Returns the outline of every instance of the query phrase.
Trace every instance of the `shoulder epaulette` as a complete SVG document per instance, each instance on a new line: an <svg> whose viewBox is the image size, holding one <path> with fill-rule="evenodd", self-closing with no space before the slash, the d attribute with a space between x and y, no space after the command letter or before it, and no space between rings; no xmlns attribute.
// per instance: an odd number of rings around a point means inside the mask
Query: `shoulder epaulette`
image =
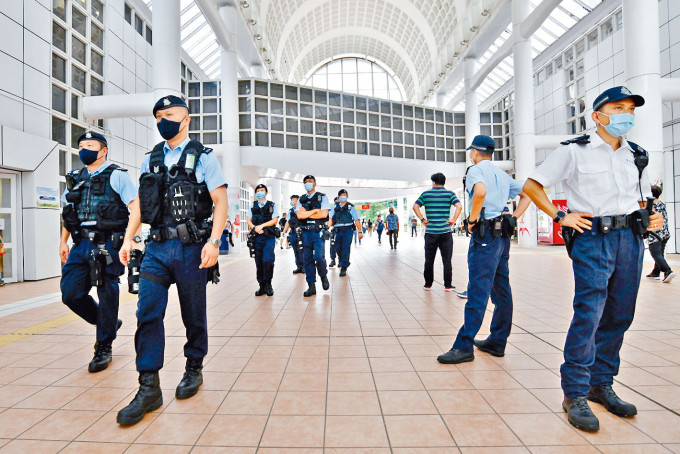
<svg viewBox="0 0 680 454"><path fill-rule="evenodd" d="M590 143L590 135L586 134L575 138L569 139L565 141L561 142L560 141L561 145L568 145L574 143L581 145L584 145Z"/></svg>

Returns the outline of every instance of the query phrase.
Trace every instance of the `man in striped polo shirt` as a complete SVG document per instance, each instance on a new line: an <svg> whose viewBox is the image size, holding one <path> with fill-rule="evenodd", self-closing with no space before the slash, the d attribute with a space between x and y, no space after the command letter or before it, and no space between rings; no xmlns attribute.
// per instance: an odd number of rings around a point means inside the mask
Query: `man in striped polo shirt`
<svg viewBox="0 0 680 454"><path fill-rule="evenodd" d="M433 184L432 189L423 192L414 204L413 209L416 216L425 227L425 263L424 268L425 290L431 290L434 277L434 261L438 248L442 257L444 272L444 283L446 291L452 291L456 288L452 284L452 267L451 263L453 243L451 228L455 223L462 210L462 205L454 193L444 188L446 177L441 173L436 173L431 176ZM455 207L455 214L450 218L451 205ZM421 207L425 207L425 217L421 211Z"/></svg>

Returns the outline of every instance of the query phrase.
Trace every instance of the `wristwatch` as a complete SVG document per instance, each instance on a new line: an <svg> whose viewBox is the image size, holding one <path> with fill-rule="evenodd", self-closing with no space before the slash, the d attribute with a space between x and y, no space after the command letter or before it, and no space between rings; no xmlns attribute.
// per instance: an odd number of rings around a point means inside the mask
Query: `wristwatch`
<svg viewBox="0 0 680 454"><path fill-rule="evenodd" d="M218 248L218 250L222 243L221 239L217 238L218 239L209 238L207 241L217 248Z"/></svg>
<svg viewBox="0 0 680 454"><path fill-rule="evenodd" d="M132 239L133 242L138 243L138 244L142 242L142 237L138 235L135 235Z"/></svg>
<svg viewBox="0 0 680 454"><path fill-rule="evenodd" d="M556 215L553 221L559 224L561 220L565 218L566 214L564 211L559 210L556 214Z"/></svg>

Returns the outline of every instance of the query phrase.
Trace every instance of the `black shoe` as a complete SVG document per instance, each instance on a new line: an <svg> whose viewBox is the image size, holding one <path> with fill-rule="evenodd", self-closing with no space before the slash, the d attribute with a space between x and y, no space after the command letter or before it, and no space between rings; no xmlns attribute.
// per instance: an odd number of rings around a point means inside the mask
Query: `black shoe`
<svg viewBox="0 0 680 454"><path fill-rule="evenodd" d="M609 412L621 417L631 417L637 414L637 410L635 406L620 399L609 384L601 386L591 387L587 398L591 401L602 404Z"/></svg>
<svg viewBox="0 0 680 454"><path fill-rule="evenodd" d="M572 399L565 397L562 404L562 408L568 415L568 420L571 425L581 430L588 431L599 431L599 420L593 413L588 404L586 397L576 397Z"/></svg>
<svg viewBox="0 0 680 454"><path fill-rule="evenodd" d="M327 275L319 277L321 278L322 285L323 290L328 290L330 286L329 279L328 281Z"/></svg>
<svg viewBox="0 0 680 454"><path fill-rule="evenodd" d="M88 370L90 373L94 373L102 371L106 369L112 360L112 343L105 343L95 342L95 351L94 356L90 363L89 362Z"/></svg>
<svg viewBox="0 0 680 454"><path fill-rule="evenodd" d="M308 297L316 294L316 290L315 283L308 283L308 290L305 291L303 295L305 296L303 297Z"/></svg>
<svg viewBox="0 0 680 454"><path fill-rule="evenodd" d="M116 330L118 331L121 327L123 323L121 319L117 319L117 326Z"/></svg>
<svg viewBox="0 0 680 454"><path fill-rule="evenodd" d="M664 283L670 283L671 280L675 277L675 273L672 271L667 271L669 272L664 272L664 277L662 281Z"/></svg>
<svg viewBox="0 0 680 454"><path fill-rule="evenodd" d="M652 272L650 274L646 275L646 278L650 279L659 280L661 279L660 274Z"/></svg>
<svg viewBox="0 0 680 454"><path fill-rule="evenodd" d="M346 276L347 272L347 268L346 267L342 267L340 272L339 275L341 277Z"/></svg>
<svg viewBox="0 0 680 454"><path fill-rule="evenodd" d="M293 272L293 274L300 274L304 273L304 271L302 267L297 267Z"/></svg>
<svg viewBox="0 0 680 454"><path fill-rule="evenodd" d="M336 266L336 261L334 260L332 260L329 265L330 269L331 268Z"/></svg>
<svg viewBox="0 0 680 454"><path fill-rule="evenodd" d="M474 353L472 352L467 353L457 349L453 349L437 357L438 362L445 364L455 364L472 361L474 360Z"/></svg>
<svg viewBox="0 0 680 454"><path fill-rule="evenodd" d="M265 294L266 292L265 284L261 283L259 288L256 292L255 290L255 296L261 296Z"/></svg>
<svg viewBox="0 0 680 454"><path fill-rule="evenodd" d="M182 379L176 389L176 397L179 399L186 399L196 395L203 382L202 371L202 359L195 359L187 358L185 372Z"/></svg>
<svg viewBox="0 0 680 454"><path fill-rule="evenodd" d="M473 342L476 347L480 350L490 354L497 357L504 357L504 348L496 346L494 346L492 342L487 339L483 340L474 340Z"/></svg>
<svg viewBox="0 0 680 454"><path fill-rule="evenodd" d="M159 408L163 403L162 394L160 386L158 372L140 372L139 379L140 387L136 395L129 405L118 412L117 417L117 422L121 425L127 426L135 424L142 420L145 414Z"/></svg>
<svg viewBox="0 0 680 454"><path fill-rule="evenodd" d="M274 291L272 286L271 283L268 283L266 286L266 295L268 296L272 296L274 295Z"/></svg>

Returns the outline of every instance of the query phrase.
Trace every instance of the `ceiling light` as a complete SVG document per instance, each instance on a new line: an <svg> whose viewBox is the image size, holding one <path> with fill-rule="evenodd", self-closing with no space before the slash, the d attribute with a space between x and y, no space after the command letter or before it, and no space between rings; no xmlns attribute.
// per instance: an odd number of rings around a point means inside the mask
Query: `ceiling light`
<svg viewBox="0 0 680 454"><path fill-rule="evenodd" d="M436 79L433 83L433 85L438 85L439 83L438 79L437 81Z"/></svg>
<svg viewBox="0 0 680 454"><path fill-rule="evenodd" d="M267 48L263 47L259 49L261 50L260 51L264 53L265 52L267 52Z"/></svg>
<svg viewBox="0 0 680 454"><path fill-rule="evenodd" d="M465 46L470 42L467 40L463 40L459 43L463 46Z"/></svg>
<svg viewBox="0 0 680 454"><path fill-rule="evenodd" d="M490 10L486 9L484 9L481 13L482 16L488 16L490 14Z"/></svg>
<svg viewBox="0 0 680 454"><path fill-rule="evenodd" d="M247 22L252 26L253 26L257 24L257 21L255 19L251 19Z"/></svg>
<svg viewBox="0 0 680 454"><path fill-rule="evenodd" d="M254 37L257 40L261 40L262 38L263 37L259 34L255 34Z"/></svg>
<svg viewBox="0 0 680 454"><path fill-rule="evenodd" d="M270 59L266 59L263 61L267 64L270 64L271 62L271 60Z"/></svg>
<svg viewBox="0 0 680 454"><path fill-rule="evenodd" d="M459 56L459 52L454 52L453 57L456 58Z"/></svg>
<svg viewBox="0 0 680 454"><path fill-rule="evenodd" d="M472 26L470 29L470 31L474 33L475 32L479 29L477 26Z"/></svg>
<svg viewBox="0 0 680 454"><path fill-rule="evenodd" d="M244 8L248 8L249 6L248 2L244 0L240 2L241 7Z"/></svg>
<svg viewBox="0 0 680 454"><path fill-rule="evenodd" d="M447 62L445 66L446 68L450 68L452 67L452 63L451 62Z"/></svg>
<svg viewBox="0 0 680 454"><path fill-rule="evenodd" d="M445 73L444 72L440 72L439 75L439 77L444 77L445 75Z"/></svg>

